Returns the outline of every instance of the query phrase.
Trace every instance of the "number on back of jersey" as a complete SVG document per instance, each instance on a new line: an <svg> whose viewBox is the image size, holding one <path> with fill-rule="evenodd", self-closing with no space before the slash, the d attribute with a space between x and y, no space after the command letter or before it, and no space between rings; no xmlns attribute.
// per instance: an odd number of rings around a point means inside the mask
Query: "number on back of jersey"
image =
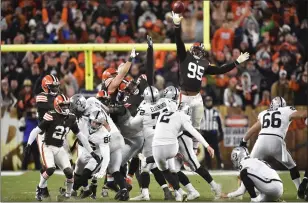
<svg viewBox="0 0 308 203"><path fill-rule="evenodd" d="M272 113L272 114L268 112L263 115L263 119L262 128L268 128L270 126L273 128L280 128L281 126L282 121L281 120L281 113L280 111L276 111Z"/></svg>

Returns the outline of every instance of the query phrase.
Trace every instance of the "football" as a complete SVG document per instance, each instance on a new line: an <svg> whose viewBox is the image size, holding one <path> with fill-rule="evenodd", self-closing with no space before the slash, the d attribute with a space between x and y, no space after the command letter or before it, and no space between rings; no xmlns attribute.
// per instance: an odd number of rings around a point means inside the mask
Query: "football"
<svg viewBox="0 0 308 203"><path fill-rule="evenodd" d="M185 8L183 3L180 1L178 1L174 3L173 7L173 11L178 14L183 13Z"/></svg>

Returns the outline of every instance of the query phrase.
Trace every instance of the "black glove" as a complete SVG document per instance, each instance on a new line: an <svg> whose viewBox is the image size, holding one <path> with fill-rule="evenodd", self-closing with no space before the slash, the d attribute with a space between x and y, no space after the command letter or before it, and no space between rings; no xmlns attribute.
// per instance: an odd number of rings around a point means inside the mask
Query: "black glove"
<svg viewBox="0 0 308 203"><path fill-rule="evenodd" d="M151 36L147 35L147 41L149 48L153 46L153 42Z"/></svg>
<svg viewBox="0 0 308 203"><path fill-rule="evenodd" d="M242 139L239 146L242 147L248 148L247 147L247 142Z"/></svg>
<svg viewBox="0 0 308 203"><path fill-rule="evenodd" d="M25 148L24 149L24 157L26 157L30 156L31 149L31 145L27 144Z"/></svg>
<svg viewBox="0 0 308 203"><path fill-rule="evenodd" d="M97 162L98 164L100 161L100 157L96 154L94 154L96 153L92 151L90 154L91 154L91 155Z"/></svg>

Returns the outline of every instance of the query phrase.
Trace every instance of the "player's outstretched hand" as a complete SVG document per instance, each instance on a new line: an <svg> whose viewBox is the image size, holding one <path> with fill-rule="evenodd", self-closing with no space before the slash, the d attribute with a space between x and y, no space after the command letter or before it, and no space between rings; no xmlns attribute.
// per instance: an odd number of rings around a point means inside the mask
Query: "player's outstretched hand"
<svg viewBox="0 0 308 203"><path fill-rule="evenodd" d="M152 37L148 35L147 36L147 43L149 47L152 47L153 45Z"/></svg>
<svg viewBox="0 0 308 203"><path fill-rule="evenodd" d="M31 145L27 144L24 150L24 157L29 157L30 155L31 149Z"/></svg>
<svg viewBox="0 0 308 203"><path fill-rule="evenodd" d="M136 53L135 47L134 47L131 52L130 57L130 58L134 58L140 54L138 53Z"/></svg>
<svg viewBox="0 0 308 203"><path fill-rule="evenodd" d="M100 162L100 158L96 153L92 151L91 154L91 155L96 161L98 164Z"/></svg>
<svg viewBox="0 0 308 203"><path fill-rule="evenodd" d="M238 58L237 57L237 62L240 63L242 63L249 59L249 53L247 52L243 53L242 52Z"/></svg>
<svg viewBox="0 0 308 203"><path fill-rule="evenodd" d="M172 10L172 16L173 22L175 25L179 25L180 24L183 17L176 13L175 14Z"/></svg>
<svg viewBox="0 0 308 203"><path fill-rule="evenodd" d="M240 145L238 146L243 147L247 148L247 142L242 139L240 142Z"/></svg>
<svg viewBox="0 0 308 203"><path fill-rule="evenodd" d="M207 149L208 153L210 154L211 158L214 158L214 149L212 147L208 146Z"/></svg>
<svg viewBox="0 0 308 203"><path fill-rule="evenodd" d="M99 172L93 175L93 176L99 179L104 177L105 173L106 172Z"/></svg>

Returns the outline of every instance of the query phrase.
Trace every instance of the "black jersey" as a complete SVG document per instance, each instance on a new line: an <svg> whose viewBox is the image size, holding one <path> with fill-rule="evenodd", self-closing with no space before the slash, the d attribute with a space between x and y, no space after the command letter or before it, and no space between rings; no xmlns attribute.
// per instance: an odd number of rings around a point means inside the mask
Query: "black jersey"
<svg viewBox="0 0 308 203"><path fill-rule="evenodd" d="M45 114L41 123L40 123L38 127L42 130L44 134L44 138L43 142L47 145L51 145L54 146L59 147L63 146L63 141L70 130L75 134L79 134L79 129L77 123L76 117L74 114L70 114L66 116L58 113L55 111L50 111L46 113Z"/></svg>
<svg viewBox="0 0 308 203"><path fill-rule="evenodd" d="M54 95L43 92L40 92L36 97L36 103L38 114L39 123L40 122L42 122L44 115L49 111L53 110L54 108L53 104L54 100L57 95Z"/></svg>
<svg viewBox="0 0 308 203"><path fill-rule="evenodd" d="M180 68L179 69L180 74L179 77L181 90L195 92L200 92L201 86L201 81L203 76L207 74L210 75L214 75L223 74L230 71L235 68L238 63L234 62L227 64L225 64L220 67L212 66L207 59L196 59L190 52L186 50L185 46L181 38L181 27L175 27L175 37L177 49L177 57Z"/></svg>

